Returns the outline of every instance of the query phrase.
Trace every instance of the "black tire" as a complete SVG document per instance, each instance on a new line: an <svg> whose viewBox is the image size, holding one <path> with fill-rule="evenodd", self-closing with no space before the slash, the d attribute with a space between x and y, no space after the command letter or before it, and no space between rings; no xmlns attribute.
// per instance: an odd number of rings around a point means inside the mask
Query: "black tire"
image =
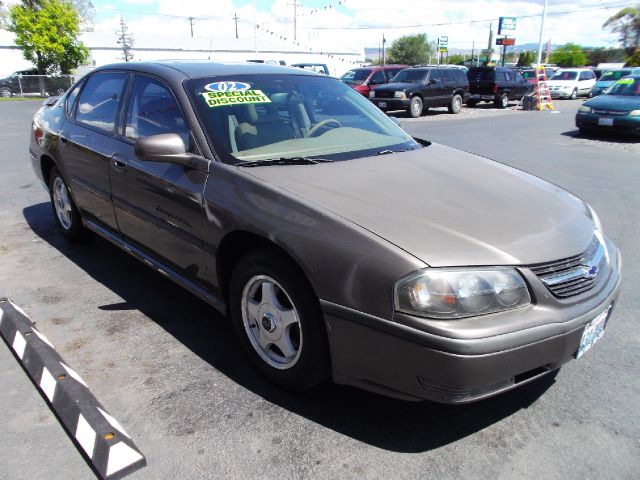
<svg viewBox="0 0 640 480"><path fill-rule="evenodd" d="M462 104L462 97L458 94L454 94L448 106L448 109L449 113L453 114L457 114L460 112Z"/></svg>
<svg viewBox="0 0 640 480"><path fill-rule="evenodd" d="M509 99L508 94L504 93L494 99L496 100L494 102L497 108L503 109L507 108L509 101Z"/></svg>
<svg viewBox="0 0 640 480"><path fill-rule="evenodd" d="M478 101L469 99L466 103L467 107L472 108L476 107Z"/></svg>
<svg viewBox="0 0 640 480"><path fill-rule="evenodd" d="M578 93L577 89L574 89L571 94L569 98L569 99L574 100L577 98L578 94Z"/></svg>
<svg viewBox="0 0 640 480"><path fill-rule="evenodd" d="M415 96L411 98L409 108L408 106L407 113L411 118L417 118L421 116L423 112L423 104L422 100L419 96Z"/></svg>
<svg viewBox="0 0 640 480"><path fill-rule="evenodd" d="M12 95L13 94L12 90L8 87L3 87L1 88L0 89L0 97L5 98L10 98Z"/></svg>
<svg viewBox="0 0 640 480"><path fill-rule="evenodd" d="M261 373L274 383L286 389L296 391L304 391L330 378L330 367L328 343L325 324L318 300L302 273L295 264L284 255L273 249L263 249L250 252L240 259L232 274L229 291L229 309L234 329L242 346ZM256 277L268 277L276 281L286 294L285 301L290 301L299 318L299 348L299 354L294 364L284 369L274 367L264 360L253 345L243 318L243 293ZM263 328L256 323L252 328Z"/></svg>
<svg viewBox="0 0 640 480"><path fill-rule="evenodd" d="M65 238L70 241L83 241L90 237L89 233L82 223L82 219L80 213L75 204L68 188L66 182L57 167L53 167L49 176L49 191L52 210L57 226ZM58 208L63 208L60 204L56 208L56 194L55 189L60 186L61 181L63 187L66 191L69 209L69 220L68 224L63 223L58 213Z"/></svg>

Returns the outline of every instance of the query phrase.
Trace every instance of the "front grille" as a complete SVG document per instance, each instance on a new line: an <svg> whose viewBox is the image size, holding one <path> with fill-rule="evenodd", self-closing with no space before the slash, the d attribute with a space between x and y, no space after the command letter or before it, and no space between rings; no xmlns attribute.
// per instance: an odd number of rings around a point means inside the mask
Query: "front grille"
<svg viewBox="0 0 640 480"><path fill-rule="evenodd" d="M376 91L375 94L376 98L393 98L394 92L382 91Z"/></svg>
<svg viewBox="0 0 640 480"><path fill-rule="evenodd" d="M564 298L571 297L586 292L596 285L603 270L607 266L608 256L604 244L598 235L595 235L591 243L584 253L556 261L533 265L529 267L556 297Z"/></svg>
<svg viewBox="0 0 640 480"><path fill-rule="evenodd" d="M593 112L597 114L614 115L625 115L629 112L625 111L609 110L606 110L594 109Z"/></svg>

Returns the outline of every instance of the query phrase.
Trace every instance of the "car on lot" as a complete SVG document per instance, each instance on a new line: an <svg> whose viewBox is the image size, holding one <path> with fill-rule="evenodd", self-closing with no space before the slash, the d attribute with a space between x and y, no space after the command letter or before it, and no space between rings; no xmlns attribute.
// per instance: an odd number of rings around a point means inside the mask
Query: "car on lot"
<svg viewBox="0 0 640 480"><path fill-rule="evenodd" d="M640 74L640 68L621 68L623 69L611 70L607 70L602 73L601 77L598 78L591 90L591 96L596 96L603 93L618 80L629 75L636 74Z"/></svg>
<svg viewBox="0 0 640 480"><path fill-rule="evenodd" d="M327 64L319 63L296 63L291 65L291 66L327 75L331 75L329 67Z"/></svg>
<svg viewBox="0 0 640 480"><path fill-rule="evenodd" d="M386 65L384 66L365 67L352 69L343 74L340 78L341 81L353 88L364 96L368 98L370 90L376 86L389 83L398 72L407 67L407 65Z"/></svg>
<svg viewBox="0 0 640 480"><path fill-rule="evenodd" d="M561 98L574 99L580 96L591 96L591 90L596 82L596 78L595 74L592 70L584 68L569 68L556 71L553 76L549 79L548 84L549 90L552 98Z"/></svg>
<svg viewBox="0 0 640 480"><path fill-rule="evenodd" d="M465 72L462 68L439 66L421 66L403 69L396 75L391 83L377 87L370 92L369 99L383 111L406 110L407 114L415 118L421 116L429 107L448 107L450 113L459 113L462 105L469 97L469 86Z"/></svg>
<svg viewBox="0 0 640 480"><path fill-rule="evenodd" d="M302 390L329 379L398 398L456 403L472 401L517 387L553 371L588 350L602 336L619 291L621 259L617 248L604 234L598 216L584 201L548 182L491 160L409 136L379 109L339 80L304 70L267 65L159 62L113 64L92 71L57 101L43 106L34 116L29 150L33 169L49 190L54 220L62 235L71 241L83 240L92 231L229 315L243 349L262 373L281 386Z"/></svg>
<svg viewBox="0 0 640 480"><path fill-rule="evenodd" d="M497 108L506 108L511 100L520 100L531 90L531 85L516 71L512 69L503 67L482 66L470 68L467 75L469 84L470 96L466 106L473 107L478 103L482 101L487 102L493 102Z"/></svg>
<svg viewBox="0 0 640 480"><path fill-rule="evenodd" d="M40 94L42 90L45 95L62 95L71 85L71 81L69 76L38 76L36 69L28 69L30 70L17 71L6 77L0 79L0 97L8 98L14 95L27 95Z"/></svg>
<svg viewBox="0 0 640 480"><path fill-rule="evenodd" d="M581 134L585 134L595 130L608 132L625 133L635 135L640 135L640 73L631 76L627 76L620 79L607 89L605 93L587 101L580 106L576 115L575 123Z"/></svg>

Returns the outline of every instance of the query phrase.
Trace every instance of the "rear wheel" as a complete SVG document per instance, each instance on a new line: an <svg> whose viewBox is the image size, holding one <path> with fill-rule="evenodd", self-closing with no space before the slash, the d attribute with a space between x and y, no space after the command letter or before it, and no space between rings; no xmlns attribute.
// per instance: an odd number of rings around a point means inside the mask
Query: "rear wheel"
<svg viewBox="0 0 640 480"><path fill-rule="evenodd" d="M459 94L455 94L452 98L450 104L448 105L448 109L449 113L456 114L460 112L462 104L462 99L460 95Z"/></svg>
<svg viewBox="0 0 640 480"><path fill-rule="evenodd" d="M303 275L289 259L275 250L266 249L250 252L240 260L233 272L230 285L229 305L234 328L243 347L259 370L273 382L285 388L300 391L305 390L327 379L329 375L329 356L324 322L318 301Z"/></svg>
<svg viewBox="0 0 640 480"><path fill-rule="evenodd" d="M63 235L70 241L76 241L84 239L88 236L88 231L84 228L80 214L73 200L63 177L58 169L55 167L50 171L49 184L50 198L55 219L58 227Z"/></svg>
<svg viewBox="0 0 640 480"><path fill-rule="evenodd" d="M505 93L497 97L495 101L495 105L499 108L503 109L507 108L509 101L508 95Z"/></svg>
<svg viewBox="0 0 640 480"><path fill-rule="evenodd" d="M419 96L415 96L411 98L409 107L407 113L413 118L417 118L421 116L423 111L423 104L422 100Z"/></svg>
<svg viewBox="0 0 640 480"><path fill-rule="evenodd" d="M571 94L569 98L572 100L575 100L577 98L578 94L578 93L577 89L574 89Z"/></svg>
<svg viewBox="0 0 640 480"><path fill-rule="evenodd" d="M6 87L2 87L1 89L0 87L0 97L5 98L10 98L12 95L12 91L10 88Z"/></svg>

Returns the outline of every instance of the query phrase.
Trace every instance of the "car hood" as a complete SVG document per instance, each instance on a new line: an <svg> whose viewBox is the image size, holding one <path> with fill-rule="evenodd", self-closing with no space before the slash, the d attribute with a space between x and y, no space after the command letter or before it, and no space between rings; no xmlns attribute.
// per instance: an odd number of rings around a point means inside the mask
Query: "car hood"
<svg viewBox="0 0 640 480"><path fill-rule="evenodd" d="M297 166L269 166L240 169L244 172L288 191L345 218L396 245L431 266L532 264L560 259L578 254L586 249L593 235L594 223L585 203L565 190L531 175L484 158L441 145L433 144L423 149L339 162Z"/></svg>
<svg viewBox="0 0 640 480"><path fill-rule="evenodd" d="M583 104L592 108L600 109L623 110L633 110L640 109L640 96L609 95L605 94L591 99Z"/></svg>
<svg viewBox="0 0 640 480"><path fill-rule="evenodd" d="M389 91L402 91L408 89L415 88L422 83L402 82L392 82L394 83L389 83L378 87L374 90Z"/></svg>

